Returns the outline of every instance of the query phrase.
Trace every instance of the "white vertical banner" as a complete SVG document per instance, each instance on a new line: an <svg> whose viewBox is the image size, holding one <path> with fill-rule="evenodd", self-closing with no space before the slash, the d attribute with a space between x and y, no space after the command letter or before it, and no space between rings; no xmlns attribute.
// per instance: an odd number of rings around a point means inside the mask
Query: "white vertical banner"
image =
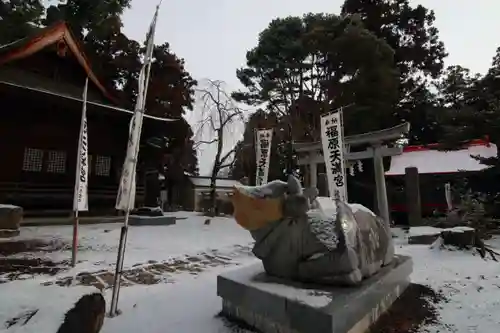
<svg viewBox="0 0 500 333"><path fill-rule="evenodd" d="M256 187L268 183L268 177L270 164L271 142L272 144L273 129L257 129L256 134Z"/></svg>
<svg viewBox="0 0 500 333"><path fill-rule="evenodd" d="M144 73L141 69L139 80L139 89L135 112L129 124L129 139L128 139L126 155L123 166L115 208L118 210L127 211L131 209L135 206L136 182L136 168L138 151L143 118L143 112L137 109L142 102L142 92L144 85Z"/></svg>
<svg viewBox="0 0 500 333"><path fill-rule="evenodd" d="M129 211L135 206L136 182L136 170L140 144L140 140L146 99L147 87L149 82L149 78L154 47L154 38L159 7L158 6L148 32L147 36L145 60L139 74L138 85L138 94L134 114L130 122L129 129L129 136L126 155L123 166L117 198L115 209L125 211Z"/></svg>
<svg viewBox="0 0 500 333"><path fill-rule="evenodd" d="M321 133L323 153L325 162L330 197L335 198L338 196L341 201L346 202L347 200L347 188L345 167L343 133L341 118L342 116L341 111L330 113L321 116Z"/></svg>
<svg viewBox="0 0 500 333"><path fill-rule="evenodd" d="M88 176L89 178L88 167L89 162L88 153L88 131L86 113L87 100L88 82L88 76L85 83L83 95L83 102L78 147L76 170L76 175L74 193L73 212L84 211L88 211Z"/></svg>

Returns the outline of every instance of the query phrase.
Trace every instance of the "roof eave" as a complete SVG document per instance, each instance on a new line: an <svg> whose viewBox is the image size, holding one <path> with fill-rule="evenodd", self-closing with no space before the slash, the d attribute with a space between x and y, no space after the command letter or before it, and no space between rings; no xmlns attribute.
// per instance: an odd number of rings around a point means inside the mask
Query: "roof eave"
<svg viewBox="0 0 500 333"><path fill-rule="evenodd" d="M94 72L92 70L88 59L82 49L79 42L75 38L67 25L64 21L60 21L45 30L29 40L23 47L15 48L0 58L0 66L12 61L23 58L40 51L41 49L62 39L64 40L80 64L84 69L89 78L103 94L108 99L115 104L119 104L115 97L111 95L98 79ZM11 45L17 42L14 42L8 45Z"/></svg>

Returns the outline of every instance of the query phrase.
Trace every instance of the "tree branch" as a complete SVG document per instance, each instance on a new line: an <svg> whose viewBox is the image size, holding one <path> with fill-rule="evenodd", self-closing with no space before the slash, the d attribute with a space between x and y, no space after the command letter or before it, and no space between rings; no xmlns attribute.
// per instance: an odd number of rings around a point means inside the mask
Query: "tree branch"
<svg viewBox="0 0 500 333"><path fill-rule="evenodd" d="M203 144L205 144L209 145L218 141L218 139L216 138L213 139L208 141L204 140L199 141L194 144L193 147L194 148L196 149L197 148Z"/></svg>
<svg viewBox="0 0 500 333"><path fill-rule="evenodd" d="M224 136L227 130L231 133L230 125L233 125L238 119L243 121L244 115L243 110L239 108L236 103L224 90L223 81L217 81L207 80L208 86L204 89L199 91L201 94L200 98L203 104L201 112L203 119L199 122L202 128L201 131L208 126L211 137L205 140L201 140L198 145L205 144L217 143L215 157L213 164L211 180L211 199L212 205L211 214L215 214L216 201L215 196L215 189L214 185L215 179L220 170L229 167L233 164L228 162L230 156L236 152L235 146L228 152L223 155L224 145Z"/></svg>
<svg viewBox="0 0 500 333"><path fill-rule="evenodd" d="M224 164L224 163L231 155L232 154L236 152L236 147L234 147L229 151L222 157L221 158L219 162L220 164Z"/></svg>
<svg viewBox="0 0 500 333"><path fill-rule="evenodd" d="M219 166L219 171L225 168L230 167L234 164L234 160L233 162L229 163Z"/></svg>

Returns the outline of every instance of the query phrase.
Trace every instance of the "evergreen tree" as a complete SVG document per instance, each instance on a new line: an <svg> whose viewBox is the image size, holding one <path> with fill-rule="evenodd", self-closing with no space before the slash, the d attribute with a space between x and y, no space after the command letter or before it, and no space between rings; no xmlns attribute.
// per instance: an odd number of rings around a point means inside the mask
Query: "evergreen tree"
<svg viewBox="0 0 500 333"><path fill-rule="evenodd" d="M250 105L265 105L265 110L276 118L276 149L282 160L287 161L287 170L295 169L294 154L290 147L290 141L316 141L320 139L319 122L321 114L342 106L352 105L344 111L344 121L347 134L361 133L394 125L393 116L393 106L397 100L398 88L398 74L393 61L393 52L387 43L364 28L360 20L355 17L340 17L333 14L307 14L302 17L288 17L273 20L260 34L257 46L247 53L247 66L237 71L237 76L247 90L233 93L234 98ZM251 141L246 138L239 149L249 149ZM247 126L247 132L252 133L255 128L251 122Z"/></svg>
<svg viewBox="0 0 500 333"><path fill-rule="evenodd" d="M354 15L359 16L365 27L379 37L386 41L394 51L394 59L400 72L401 93L402 97L414 90L421 81L422 75L428 78L437 79L443 70L443 60L447 56L443 42L439 40L438 31L434 25L435 21L435 15L433 11L426 8L421 5L411 6L409 0L345 0L342 9L342 15Z"/></svg>
<svg viewBox="0 0 500 333"><path fill-rule="evenodd" d="M34 31L37 27L41 25L43 16L45 12L45 8L40 0L0 0L0 44L2 45L25 37Z"/></svg>
<svg viewBox="0 0 500 333"><path fill-rule="evenodd" d="M247 53L247 67L237 70L237 75L242 84L246 87L246 91L233 93L236 99L251 105L266 103L267 111L275 113L280 119L293 122L300 115L307 117L304 113L314 113L313 119L318 120L319 114L344 105L356 104L346 111L345 120L348 133L358 133L381 128L391 120L391 108L397 98L397 74L393 61L393 52L387 44L365 29L360 21L355 18L344 18L328 14L308 14L301 17L290 17L273 20L265 30L260 33L258 45ZM313 140L315 124L309 124L305 128ZM306 110L305 105L314 107Z"/></svg>
<svg viewBox="0 0 500 333"><path fill-rule="evenodd" d="M435 95L429 91L429 82L439 78L442 72L444 59L447 55L443 42L439 40L438 30L435 26L435 13L421 5L412 6L409 0L345 0L342 9L342 15L353 15L359 17L366 28L377 36L387 42L394 51L394 60L399 72L399 102L394 111L395 122L407 121L412 124L409 137L411 143L432 143L439 139L439 130L436 124L438 122L440 109L436 107Z"/></svg>

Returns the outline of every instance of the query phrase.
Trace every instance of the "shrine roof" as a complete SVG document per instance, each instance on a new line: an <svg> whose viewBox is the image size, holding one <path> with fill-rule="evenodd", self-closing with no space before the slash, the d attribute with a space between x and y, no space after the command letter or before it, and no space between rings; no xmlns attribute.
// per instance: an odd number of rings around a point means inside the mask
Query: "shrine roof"
<svg viewBox="0 0 500 333"><path fill-rule="evenodd" d="M438 144L433 144L425 146L408 146L403 149L403 153L392 157L390 168L385 174L387 176L400 176L405 174L405 168L410 167L417 167L420 174L441 174L463 172L471 172L484 170L488 167L471 156L479 156L486 158L497 156L497 146L487 141L481 140L473 140L458 150L447 151L437 150Z"/></svg>
<svg viewBox="0 0 500 333"><path fill-rule="evenodd" d="M46 80L41 81L39 77L33 73L27 72L20 74L4 65L16 60L25 58L38 52L45 48L63 41L83 69L90 80L105 99L93 100L89 93L87 103L101 108L124 112L124 113L133 114L134 110L130 110L117 106L120 104L117 100L104 86L93 71L91 67L90 62L84 52L80 41L73 35L65 21L61 21L47 27L39 28L37 27L32 34L24 38L0 46L0 73L2 77L7 77L8 80L0 80L0 84L6 85L15 88L25 89L62 98L78 101L82 101L81 97L81 90L75 91L68 85L62 87L54 83L47 82ZM179 120L153 116L146 113L143 117L160 121L174 121Z"/></svg>
<svg viewBox="0 0 500 333"><path fill-rule="evenodd" d="M25 58L49 46L57 43L63 41L73 54L80 65L84 70L91 81L101 92L105 97L115 104L118 104L116 99L110 93L99 80L91 68L90 63L81 46L79 40L75 38L67 25L63 20L54 24L36 31L31 35L7 44L0 46L0 66L6 64L15 60Z"/></svg>

